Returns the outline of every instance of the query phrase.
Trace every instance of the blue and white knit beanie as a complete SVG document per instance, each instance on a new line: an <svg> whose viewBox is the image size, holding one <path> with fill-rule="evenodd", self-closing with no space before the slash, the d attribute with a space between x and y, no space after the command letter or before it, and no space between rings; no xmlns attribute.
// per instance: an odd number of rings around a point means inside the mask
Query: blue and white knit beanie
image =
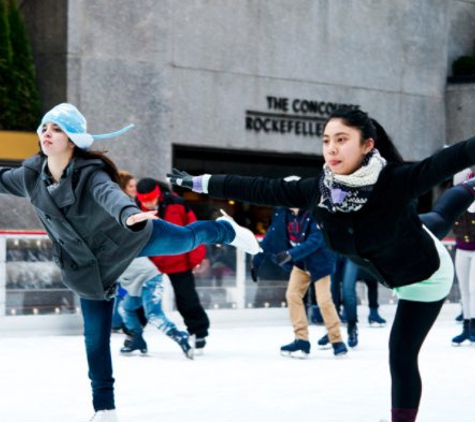
<svg viewBox="0 0 475 422"><path fill-rule="evenodd" d="M123 134L135 126L131 124L118 131L110 133L94 135L87 133L87 122L85 118L74 105L67 103L63 103L56 106L45 114L37 130L38 136L41 135L43 125L49 122L53 123L60 127L67 135L70 140L78 147L85 150L91 147L94 141L104 139L112 138Z"/></svg>

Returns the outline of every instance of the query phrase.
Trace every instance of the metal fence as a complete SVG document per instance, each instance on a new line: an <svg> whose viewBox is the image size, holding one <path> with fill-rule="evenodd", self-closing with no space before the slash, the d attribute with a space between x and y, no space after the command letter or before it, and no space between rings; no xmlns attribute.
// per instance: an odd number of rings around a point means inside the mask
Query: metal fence
<svg viewBox="0 0 475 422"><path fill-rule="evenodd" d="M38 232L0 232L0 316L59 314L70 314L79 312L78 297L62 285L60 272L52 260L51 243L45 234ZM250 275L251 257L233 247L213 245L207 248L207 258L195 272L197 290L203 305L206 309L234 309L276 307L286 307L285 294L289 274L267 259L259 270L259 282L253 282ZM379 286L379 303L395 303L395 298L390 290ZM164 310L174 310L173 293L169 285L165 290ZM357 292L360 304L367 304L365 283L358 283ZM457 283L455 283L448 298L450 302L459 302L460 296ZM450 253L454 253L453 241L444 242Z"/></svg>

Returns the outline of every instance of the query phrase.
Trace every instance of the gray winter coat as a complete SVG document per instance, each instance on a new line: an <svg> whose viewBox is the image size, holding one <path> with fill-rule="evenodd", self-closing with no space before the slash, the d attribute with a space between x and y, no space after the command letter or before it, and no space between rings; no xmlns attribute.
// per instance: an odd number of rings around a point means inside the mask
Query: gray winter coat
<svg viewBox="0 0 475 422"><path fill-rule="evenodd" d="M89 159L75 158L73 170L60 184L58 188L49 193L41 174L43 162L47 158L36 155L24 161L21 168L0 170L0 192L28 198L34 207L52 242L54 260L61 270L64 284L73 291L83 298L97 300L111 299L115 292L115 282L142 249L149 239L152 231L152 222L148 221L129 227L125 226L128 217L141 211L108 175L104 170L104 163L99 159Z"/></svg>

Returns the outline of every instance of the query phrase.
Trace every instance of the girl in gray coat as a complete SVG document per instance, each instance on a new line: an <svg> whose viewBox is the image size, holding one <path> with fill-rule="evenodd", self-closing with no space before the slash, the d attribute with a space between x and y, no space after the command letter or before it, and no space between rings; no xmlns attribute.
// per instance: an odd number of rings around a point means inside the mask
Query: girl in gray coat
<svg viewBox="0 0 475 422"><path fill-rule="evenodd" d="M202 244L231 244L253 254L259 251L258 243L250 231L239 226L229 216L224 216L215 221L202 221L183 227L175 226L157 218L154 212L142 212L118 186L119 178L116 166L103 153L88 151L94 141L119 135L130 129L131 125L117 132L101 135L90 135L87 131L87 121L74 105L64 103L55 107L44 116L38 128L41 152L24 161L21 167L13 169L7 168L0 169L0 192L27 198L32 204L52 243L53 258L61 270L64 284L79 295L84 324L85 341L95 414L92 420L96 422L116 422L110 341L113 301L116 291L116 281L136 256L150 256L180 254L191 250Z"/></svg>

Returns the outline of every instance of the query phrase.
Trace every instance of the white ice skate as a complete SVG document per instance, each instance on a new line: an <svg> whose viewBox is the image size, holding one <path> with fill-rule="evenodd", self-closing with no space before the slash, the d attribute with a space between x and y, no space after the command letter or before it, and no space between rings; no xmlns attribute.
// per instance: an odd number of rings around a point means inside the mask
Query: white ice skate
<svg viewBox="0 0 475 422"><path fill-rule="evenodd" d="M218 218L217 220L222 220L226 221L231 224L235 232L235 239L229 244L241 249L245 252L254 255L262 251L257 240L252 232L248 229L241 226L237 224L233 218L229 216L226 212L221 209L223 216Z"/></svg>
<svg viewBox="0 0 475 422"><path fill-rule="evenodd" d="M115 409L110 409L112 410L101 410L96 412L90 421L91 422L118 422L117 414L116 413Z"/></svg>

